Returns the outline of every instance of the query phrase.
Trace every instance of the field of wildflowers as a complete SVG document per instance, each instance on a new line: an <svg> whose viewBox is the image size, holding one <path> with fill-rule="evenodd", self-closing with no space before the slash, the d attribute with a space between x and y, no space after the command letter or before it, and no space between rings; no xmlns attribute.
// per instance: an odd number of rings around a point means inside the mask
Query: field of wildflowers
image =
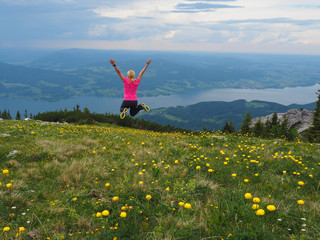
<svg viewBox="0 0 320 240"><path fill-rule="evenodd" d="M320 239L320 203L319 188L320 166L320 145L301 142L288 142L284 140L268 140L238 135L224 135L220 133L160 133L119 127L105 124L92 126L48 123L37 121L23 121L9 120L0 123L0 239L200 239Z"/></svg>

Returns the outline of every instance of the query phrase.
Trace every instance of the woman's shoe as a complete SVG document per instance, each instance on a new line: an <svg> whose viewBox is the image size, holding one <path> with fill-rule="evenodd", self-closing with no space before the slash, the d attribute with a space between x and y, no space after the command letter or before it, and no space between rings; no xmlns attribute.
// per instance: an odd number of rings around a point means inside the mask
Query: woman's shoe
<svg viewBox="0 0 320 240"><path fill-rule="evenodd" d="M145 110L148 112L150 111L150 108L146 105L143 103L141 103L141 105L144 109Z"/></svg>
<svg viewBox="0 0 320 240"><path fill-rule="evenodd" d="M125 118L126 114L128 111L128 109L126 108L124 108L120 115L120 118L123 119Z"/></svg>

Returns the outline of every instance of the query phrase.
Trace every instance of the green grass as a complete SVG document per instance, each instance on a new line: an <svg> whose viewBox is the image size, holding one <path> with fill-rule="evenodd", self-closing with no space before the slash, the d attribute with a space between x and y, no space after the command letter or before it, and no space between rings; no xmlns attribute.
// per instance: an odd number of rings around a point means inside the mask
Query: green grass
<svg viewBox="0 0 320 240"><path fill-rule="evenodd" d="M51 124L33 121L10 121L0 122L0 239L28 239L27 234L36 229L40 239L299 239L320 239L320 206L319 191L320 163L320 145L299 142L289 142L282 140L266 140L237 135L223 135L219 133L184 134L178 133L159 133L107 125L94 126ZM245 192L260 199L259 208L265 211L264 215L258 216L252 208L253 199L244 199ZM192 204L190 209L178 205L182 202ZM272 212L266 209L268 205L274 205L277 209ZM109 216L99 216L105 209L109 212ZM297 200L305 200L303 205L298 205ZM125 218L119 216L122 211L127 214ZM25 227L18 236L19 227ZM15 149L18 153L9 155ZM147 200L146 195L151 195L151 199ZM113 197L118 197L118 201L113 201ZM8 183L12 184L11 188L6 187ZM298 185L301 180L305 185Z"/></svg>

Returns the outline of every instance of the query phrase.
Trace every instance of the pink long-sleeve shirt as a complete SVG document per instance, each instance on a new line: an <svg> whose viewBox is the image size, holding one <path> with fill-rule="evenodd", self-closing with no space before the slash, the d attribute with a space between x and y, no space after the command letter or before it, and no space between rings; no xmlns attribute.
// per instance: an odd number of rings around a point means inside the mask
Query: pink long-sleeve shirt
<svg viewBox="0 0 320 240"><path fill-rule="evenodd" d="M124 100L131 101L137 101L137 97L136 92L140 82L140 79L137 79L133 82L129 82L131 81L127 78L125 76L123 81L124 83Z"/></svg>

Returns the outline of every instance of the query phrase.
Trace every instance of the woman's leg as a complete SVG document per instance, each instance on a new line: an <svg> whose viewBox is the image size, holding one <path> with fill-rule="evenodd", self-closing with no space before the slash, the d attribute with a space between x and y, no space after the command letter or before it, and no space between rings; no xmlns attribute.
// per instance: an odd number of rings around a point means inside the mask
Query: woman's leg
<svg viewBox="0 0 320 240"><path fill-rule="evenodd" d="M135 116L139 111L143 109L144 108L140 105L137 106L137 103L139 102L135 101L131 101L130 111L130 115L133 116Z"/></svg>
<svg viewBox="0 0 320 240"><path fill-rule="evenodd" d="M132 101L124 100L122 103L121 108L120 106L120 110L121 114L123 112L125 108L130 108L130 115L133 116L137 115L139 111L143 110L144 109L148 108L149 112L151 110L146 106L142 104L139 104L139 106L137 101Z"/></svg>
<svg viewBox="0 0 320 240"><path fill-rule="evenodd" d="M128 101L123 101L120 108L120 113L121 111L120 118L123 119L124 119L128 110L129 106Z"/></svg>
<svg viewBox="0 0 320 240"><path fill-rule="evenodd" d="M125 108L129 108L130 107L130 103L129 102L131 101L128 101L124 100L121 105L120 109L120 113L121 111L122 113Z"/></svg>

